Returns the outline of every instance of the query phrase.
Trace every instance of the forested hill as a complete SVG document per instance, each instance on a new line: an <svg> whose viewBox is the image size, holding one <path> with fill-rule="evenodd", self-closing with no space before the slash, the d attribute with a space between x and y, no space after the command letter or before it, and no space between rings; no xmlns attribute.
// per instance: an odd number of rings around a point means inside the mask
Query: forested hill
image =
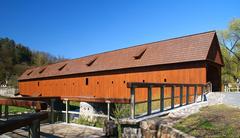
<svg viewBox="0 0 240 138"><path fill-rule="evenodd" d="M12 40L8 38L0 38L0 85L6 84L10 86L17 86L17 78L28 68L34 66L39 66L47 64L56 62L62 60L63 60L63 58L57 57L52 55L48 53L37 51L33 51L24 45L15 43L14 40Z"/></svg>

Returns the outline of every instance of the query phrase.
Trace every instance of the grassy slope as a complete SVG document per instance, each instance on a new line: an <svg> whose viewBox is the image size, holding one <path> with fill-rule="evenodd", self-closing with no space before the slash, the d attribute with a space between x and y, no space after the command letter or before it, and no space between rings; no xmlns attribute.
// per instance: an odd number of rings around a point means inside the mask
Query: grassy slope
<svg viewBox="0 0 240 138"><path fill-rule="evenodd" d="M32 110L30 109L28 109L23 107L9 106L8 112L9 111L11 113L25 112L28 111L28 112ZM2 104L2 110L4 113L5 108L4 104L3 106Z"/></svg>
<svg viewBox="0 0 240 138"><path fill-rule="evenodd" d="M199 113L194 114L184 119L183 119L174 126L176 128L191 135L198 137L240 137L240 109L236 108L234 108L224 105L215 105L213 106L205 107L201 109Z"/></svg>

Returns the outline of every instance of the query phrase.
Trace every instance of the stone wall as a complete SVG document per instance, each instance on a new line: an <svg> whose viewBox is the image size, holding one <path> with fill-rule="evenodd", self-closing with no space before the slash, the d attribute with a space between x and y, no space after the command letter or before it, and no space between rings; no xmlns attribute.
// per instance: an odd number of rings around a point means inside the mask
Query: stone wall
<svg viewBox="0 0 240 138"><path fill-rule="evenodd" d="M134 126L128 126L123 128L123 135L121 136L128 138L193 138L193 136L191 136L176 129L172 127L175 123L181 119L186 117L192 114L199 112L199 109L203 107L208 106L219 104L224 104L232 106L236 106L240 107L240 101L239 103L240 96L240 92L229 93L223 92L210 92L204 97L207 101L191 104L184 106L176 108L170 112L167 116L161 117L157 117L141 121L138 127Z"/></svg>
<svg viewBox="0 0 240 138"><path fill-rule="evenodd" d="M13 97L18 91L18 89L9 87L0 87L0 96L2 96Z"/></svg>

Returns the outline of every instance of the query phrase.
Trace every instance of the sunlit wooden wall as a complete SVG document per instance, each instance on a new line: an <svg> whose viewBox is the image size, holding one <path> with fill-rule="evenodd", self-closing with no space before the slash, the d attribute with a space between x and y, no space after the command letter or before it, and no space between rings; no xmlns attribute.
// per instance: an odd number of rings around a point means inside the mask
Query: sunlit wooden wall
<svg viewBox="0 0 240 138"><path fill-rule="evenodd" d="M153 69L145 68L141 69L141 71L133 70L124 72L124 71L107 72L101 73L94 75L91 74L60 77L54 78L38 79L27 81L20 81L19 86L20 94L25 95L32 95L35 93L41 93L42 96L85 96L90 97L113 98L129 98L130 94L130 90L127 87L127 82L157 82L180 83L206 83L206 69L204 64L194 64L194 66L190 65L185 66L176 68L175 66L171 68L167 69L168 68L161 69L157 67ZM143 89L136 89L137 100L142 100L146 99L147 95L147 90ZM159 89L154 87L153 93L153 97L159 97ZM166 96L170 94L169 90L166 91Z"/></svg>

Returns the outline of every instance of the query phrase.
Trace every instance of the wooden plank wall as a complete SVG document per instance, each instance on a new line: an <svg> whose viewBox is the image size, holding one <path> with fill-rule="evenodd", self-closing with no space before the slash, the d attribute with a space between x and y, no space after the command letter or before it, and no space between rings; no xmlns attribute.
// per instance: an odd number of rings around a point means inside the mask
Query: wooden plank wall
<svg viewBox="0 0 240 138"><path fill-rule="evenodd" d="M127 86L127 82L163 82L165 81L171 83L206 83L206 68L202 66L201 67L187 68L180 68L167 70L161 70L141 72L122 73L114 74L108 74L93 76L82 76L70 78L58 78L42 80L23 81L19 82L19 86L20 94L25 95L32 95L35 93L40 93L44 96L85 96L105 98L129 98L130 94L130 90ZM138 93L136 97L137 100L142 100L146 99L147 95L147 89L137 89L136 92ZM153 92L153 97L159 97L159 89L154 87ZM165 92L168 97L170 93L170 89ZM86 78L88 78L88 85L86 85ZM191 88L191 93L194 90ZM180 95L178 93L174 95Z"/></svg>

